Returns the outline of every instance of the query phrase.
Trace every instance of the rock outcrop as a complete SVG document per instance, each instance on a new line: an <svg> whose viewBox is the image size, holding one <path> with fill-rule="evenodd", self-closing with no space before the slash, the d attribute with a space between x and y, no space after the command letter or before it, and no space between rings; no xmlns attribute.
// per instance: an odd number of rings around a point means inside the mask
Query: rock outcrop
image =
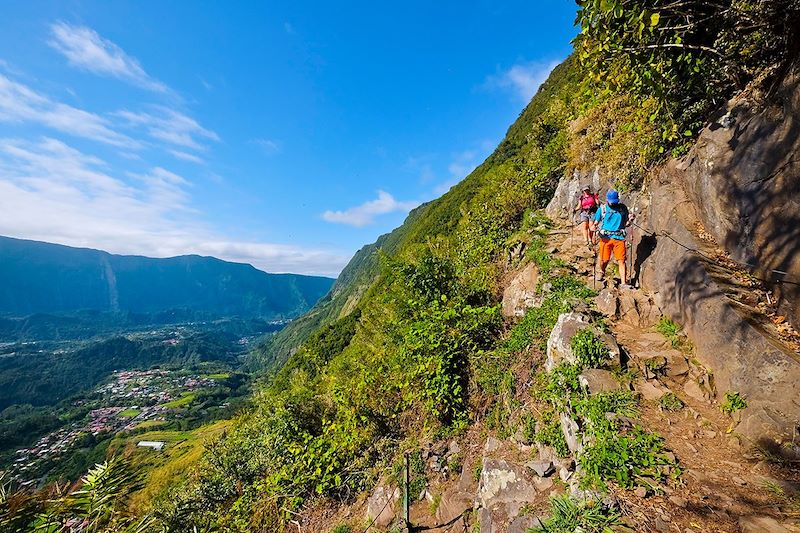
<svg viewBox="0 0 800 533"><path fill-rule="evenodd" d="M773 287L781 302L781 310L796 327L800 327L800 200L800 160L796 157L800 146L800 74L796 71L786 78L782 86L766 105L750 92L731 102L715 121L703 131L691 153L678 165L669 169L669 178L681 185L696 208L696 214L706 231L739 262L764 279Z"/></svg>
<svg viewBox="0 0 800 533"><path fill-rule="evenodd" d="M536 488L530 472L526 467L509 463L503 460L483 458L483 466L476 501L476 506L479 510L481 532L492 533L497 533L509 531L512 524L524 531L530 526L527 520L518 520L522 508L528 503L536 498Z"/></svg>
<svg viewBox="0 0 800 533"><path fill-rule="evenodd" d="M374 490L367 503L367 519L370 523L374 520L373 526L381 530L385 530L392 523L398 511L398 507L401 496L401 490L397 487L393 487L384 483L380 483Z"/></svg>
<svg viewBox="0 0 800 533"><path fill-rule="evenodd" d="M515 318L522 317L527 309L537 305L537 298L536 291L539 279L539 270L535 263L531 262L522 269L512 280L504 291L501 310L504 317L509 318Z"/></svg>
<svg viewBox="0 0 800 533"><path fill-rule="evenodd" d="M683 326L694 346L697 358L713 371L717 391L737 391L748 399L749 408L742 413L742 422L736 430L754 439L791 437L800 419L800 363L794 353L773 338L746 315L727 297L720 282L709 273L711 266L706 257L693 251L702 248L700 240L691 230L698 220L696 211L683 189L676 185L675 175L682 173L674 163L663 171L658 182L652 183L648 225L656 233L655 242L642 244L648 236L644 234L635 245L637 250L646 252L635 259L641 266L641 283L643 287L659 293L660 307L665 314Z"/></svg>

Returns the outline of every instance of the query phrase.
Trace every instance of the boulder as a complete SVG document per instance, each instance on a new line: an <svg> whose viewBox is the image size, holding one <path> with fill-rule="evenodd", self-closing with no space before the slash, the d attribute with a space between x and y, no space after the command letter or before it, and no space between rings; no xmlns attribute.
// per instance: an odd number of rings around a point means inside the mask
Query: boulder
<svg viewBox="0 0 800 533"><path fill-rule="evenodd" d="M529 461L524 465L534 471L539 477L547 477L555 473L555 467L552 461L544 461L541 460L537 461Z"/></svg>
<svg viewBox="0 0 800 533"><path fill-rule="evenodd" d="M537 492L530 473L527 468L500 460L484 458L475 504L480 509L479 516L482 533L498 533L508 531L509 526L519 515L522 508L536 497Z"/></svg>
<svg viewBox="0 0 800 533"><path fill-rule="evenodd" d="M639 380L634 385L635 390L639 392L644 400L649 401L658 401L667 391L667 390L658 385L657 382L653 382L645 380Z"/></svg>
<svg viewBox="0 0 800 533"><path fill-rule="evenodd" d="M618 288L618 311L619 319L623 322L636 327L645 328L651 327L659 321L661 314L659 307L651 296L641 290L629 288Z"/></svg>
<svg viewBox="0 0 800 533"><path fill-rule="evenodd" d="M503 295L501 310L503 317L510 318L520 317L524 315L527 309L537 304L536 291L539 279L539 271L537 265L531 262L527 265L516 275L505 289Z"/></svg>
<svg viewBox="0 0 800 533"><path fill-rule="evenodd" d="M548 372L563 362L576 363L577 359L571 349L570 342L573 336L579 331L586 328L591 327L589 319L586 315L572 312L560 315L548 339L547 344L545 368Z"/></svg>
<svg viewBox="0 0 800 533"><path fill-rule="evenodd" d="M541 520L537 517L533 515L526 515L515 518L508 527L507 533L527 533L531 528L543 526Z"/></svg>
<svg viewBox="0 0 800 533"><path fill-rule="evenodd" d="M393 487L384 483L380 483L374 490L367 502L367 522L375 521L374 526L379 529L386 529L393 521L397 513L402 491L397 487Z"/></svg>
<svg viewBox="0 0 800 533"><path fill-rule="evenodd" d="M502 442L495 437L489 436L486 441L484 447L484 451L488 453L492 453L498 450L502 446Z"/></svg>
<svg viewBox="0 0 800 533"><path fill-rule="evenodd" d="M616 317L619 306L618 298L616 293L613 289L605 288L598 295L595 299L595 305L600 313L608 317Z"/></svg>
<svg viewBox="0 0 800 533"><path fill-rule="evenodd" d="M584 370L578 377L579 382L584 389L591 395L622 390L626 387L620 382L613 373L607 370L594 368Z"/></svg>
<svg viewBox="0 0 800 533"><path fill-rule="evenodd" d="M452 521L457 517L461 515L467 510L473 507L474 499L474 492L460 490L458 486L448 488L442 495L440 502L436 510L436 518L437 524L446 524Z"/></svg>
<svg viewBox="0 0 800 533"><path fill-rule="evenodd" d="M666 375L670 377L679 377L688 374L690 370L689 364L684 354L677 350L668 350L662 353L666 360Z"/></svg>

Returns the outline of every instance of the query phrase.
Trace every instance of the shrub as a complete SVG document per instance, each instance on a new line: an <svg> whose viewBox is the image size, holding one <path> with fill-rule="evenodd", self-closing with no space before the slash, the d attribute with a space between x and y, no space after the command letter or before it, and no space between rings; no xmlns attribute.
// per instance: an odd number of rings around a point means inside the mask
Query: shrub
<svg viewBox="0 0 800 533"><path fill-rule="evenodd" d="M586 328L577 332L572 338L570 342L570 346L579 363L583 367L594 368L600 366L609 359L609 351L607 347L594 333L591 329Z"/></svg>
<svg viewBox="0 0 800 533"><path fill-rule="evenodd" d="M670 343L674 349L680 348L681 344L680 334L681 332L681 328L678 324L666 317L662 317L656 327L657 332L661 333Z"/></svg>
<svg viewBox="0 0 800 533"><path fill-rule="evenodd" d="M730 415L740 410L745 409L748 405L746 400L737 392L728 391L725 394L724 400L721 406L721 409L723 413Z"/></svg>
<svg viewBox="0 0 800 533"><path fill-rule="evenodd" d="M569 456L570 452L562 430L558 414L553 410L548 410L543 412L538 422L534 436L534 442L551 447L555 450L559 457L565 457Z"/></svg>
<svg viewBox="0 0 800 533"><path fill-rule="evenodd" d="M684 403L672 392L667 392L660 397L658 402L661 409L667 411L678 411L684 407Z"/></svg>
<svg viewBox="0 0 800 533"><path fill-rule="evenodd" d="M584 470L582 486L606 488L606 482L610 480L625 488L633 488L639 480L646 478L660 482L666 477L661 466L674 467L675 475L679 473L678 467L666 457L662 438L656 434L648 432L637 426L624 433L615 430L603 430L593 435L595 441L584 450L579 460Z"/></svg>
<svg viewBox="0 0 800 533"><path fill-rule="evenodd" d="M610 527L618 523L620 513L595 500L589 499L578 501L572 499L569 494L554 496L550 501L550 517L544 520L543 524L530 529L528 533L572 533L580 531L587 533L598 533L609 531Z"/></svg>

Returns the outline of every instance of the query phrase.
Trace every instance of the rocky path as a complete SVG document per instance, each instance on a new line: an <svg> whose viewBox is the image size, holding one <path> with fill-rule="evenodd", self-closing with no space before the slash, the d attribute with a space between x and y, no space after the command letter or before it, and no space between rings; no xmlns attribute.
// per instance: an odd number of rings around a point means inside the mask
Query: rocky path
<svg viewBox="0 0 800 533"><path fill-rule="evenodd" d="M634 289L619 289L613 281L607 286L596 286L600 292L595 305L607 317L606 322L628 359L628 366L635 376L633 387L643 397L641 419L645 428L659 433L680 462L683 472L679 484L664 488L662 494L638 494L628 491L615 494L625 513L627 523L634 531L717 532L800 532L800 473L790 458L782 457L781 450L762 449L758 443L750 442L735 434L736 418L721 413L719 392L714 390L713 369L705 369L692 359L691 344L680 338L676 339L680 351L654 330L659 314L653 298ZM582 243L577 227L572 237L562 229L552 232L550 240L555 252L592 286L594 255L591 248ZM671 405L674 411L664 407L663 395L674 395L682 405Z"/></svg>

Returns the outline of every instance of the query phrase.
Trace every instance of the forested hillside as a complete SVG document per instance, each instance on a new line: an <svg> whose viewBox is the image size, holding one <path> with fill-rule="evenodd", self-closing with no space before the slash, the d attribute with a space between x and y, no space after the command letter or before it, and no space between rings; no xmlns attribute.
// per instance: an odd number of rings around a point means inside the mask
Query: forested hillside
<svg viewBox="0 0 800 533"><path fill-rule="evenodd" d="M309 309L328 291L333 281L327 278L289 274L268 274L246 264L232 263L209 257L191 256L157 259L138 256L119 256L96 250L73 248L54 244L0 237L0 275L4 281L0 289L0 313L17 316L38 313L61 313L88 310L155 314L173 310L193 311L202 316L214 317L236 315L274 319L292 318Z"/></svg>
<svg viewBox="0 0 800 533"><path fill-rule="evenodd" d="M603 531L620 517L619 510L601 503L606 490L659 492L681 477L681 466L660 435L631 421L639 414L638 399L629 389L588 397L578 379L584 370L597 370L609 353L600 340L608 329L602 318L574 336L575 361L543 370L547 340L562 313L579 309L587 314L595 293L575 266L557 257L549 240L553 226L542 213L562 177L597 171L625 193L640 191L663 162L687 153L701 129L727 98L743 90L765 91L793 66L797 52L796 24L800 21L800 4L791 0L771 2L664 2L620 0L578 1L578 33L573 54L553 71L486 162L440 198L415 209L401 227L359 251L325 299L259 350L253 361L270 371L248 410L221 437L210 443L191 476L149 488L154 497L144 519L170 531L281 531L318 510L348 505L379 483L398 485L404 451L412 451L411 498L426 498L428 464L435 456L457 479L484 483L480 467L465 468L462 452L433 453L472 432L489 445L515 435L555 451L561 459L574 452L577 461L553 490L560 490L575 471L581 471L579 504L568 493L553 500L549 521L536 531ZM538 271L537 300L520 319L501 316L500 302L510 277L527 264ZM575 452L562 435L563 414L578 419L586 448ZM677 325L665 318L661 325L676 349L684 342ZM621 367L617 348L616 376L632 381L635 369ZM728 415L744 408L731 394ZM354 519L352 532L368 525ZM133 521L119 511L119 523Z"/></svg>

